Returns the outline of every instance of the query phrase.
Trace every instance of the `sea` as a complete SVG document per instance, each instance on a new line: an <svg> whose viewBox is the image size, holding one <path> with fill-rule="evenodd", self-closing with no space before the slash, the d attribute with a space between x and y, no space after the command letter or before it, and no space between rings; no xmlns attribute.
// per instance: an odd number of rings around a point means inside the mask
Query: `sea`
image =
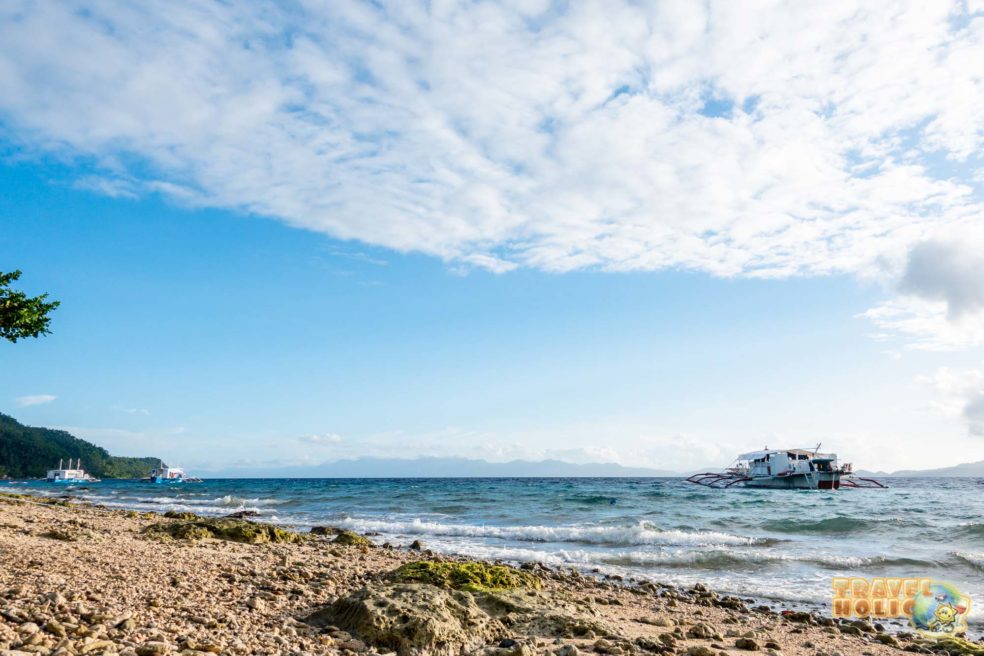
<svg viewBox="0 0 984 656"><path fill-rule="evenodd" d="M887 478L888 489L806 490L707 489L675 478L499 478L479 479L221 479L171 485L112 480L74 487L36 481L9 485L18 490L50 495L70 495L105 506L143 511L185 510L214 517L245 509L260 513L255 519L302 529L318 525L338 526L369 534L375 542L406 546L416 539L434 551L513 563L536 561L552 567L576 568L589 575L611 575L683 585L700 582L719 592L736 594L778 608L829 611L832 577L926 577L951 583L973 598L970 620L974 634L980 634L984 620L984 478Z"/></svg>

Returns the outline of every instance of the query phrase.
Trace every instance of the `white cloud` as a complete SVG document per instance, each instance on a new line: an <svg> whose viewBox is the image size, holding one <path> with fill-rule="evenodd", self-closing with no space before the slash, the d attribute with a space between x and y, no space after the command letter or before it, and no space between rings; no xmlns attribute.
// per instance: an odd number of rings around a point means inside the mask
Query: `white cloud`
<svg viewBox="0 0 984 656"><path fill-rule="evenodd" d="M956 318L981 311L984 307L984 241L981 233L976 243L964 241L929 241L918 244L911 250L901 285L902 291L913 295L946 303L949 316Z"/></svg>
<svg viewBox="0 0 984 656"><path fill-rule="evenodd" d="M135 199L139 197L138 190L133 183L123 179L109 178L98 176L84 176L75 181L74 186L79 189L93 191L114 198L124 198Z"/></svg>
<svg viewBox="0 0 984 656"><path fill-rule="evenodd" d="M148 409L135 407L113 406L114 410L128 414L135 415L149 416L150 412Z"/></svg>
<svg viewBox="0 0 984 656"><path fill-rule="evenodd" d="M947 350L984 344L984 232L965 229L954 234L916 244L909 252L897 282L898 296L863 314L889 334L901 334L911 340L912 347L931 350Z"/></svg>
<svg viewBox="0 0 984 656"><path fill-rule="evenodd" d="M778 276L869 272L880 257L894 257L941 227L982 215L975 177L984 128L984 35L984 19L957 2L752 2L574 3L559 10L553 4L395 4L383 9L362 3L300 4L297 8L176 2L161 6L107 1L85 5L17 2L0 11L0 117L24 147L87 160L99 172L79 184L118 196L154 191L194 204L238 208L337 236L502 272L521 265L559 271L588 267L616 270L684 268L724 275Z"/></svg>
<svg viewBox="0 0 984 656"><path fill-rule="evenodd" d="M883 332L874 336L883 340L900 336L908 341L908 348L935 351L945 351L976 346L984 344L984 312L976 312L953 318L945 302L932 301L910 296L899 296L865 312L861 315L874 322Z"/></svg>
<svg viewBox="0 0 984 656"><path fill-rule="evenodd" d="M41 405L50 403L56 400L57 396L49 394L39 394L35 395L28 395L19 397L15 399L15 405L18 407L27 407Z"/></svg>
<svg viewBox="0 0 984 656"><path fill-rule="evenodd" d="M970 435L984 436L984 372L977 370L970 370L955 372L945 367L940 369L932 376L919 379L935 389L941 398L931 404L931 408L944 417L965 422Z"/></svg>
<svg viewBox="0 0 984 656"><path fill-rule="evenodd" d="M811 3L764 0L745 3L719 1L433 4L407 2L381 7L355 2L290 5L91 2L35 3L24 0L0 8L0 125L26 152L67 157L86 168L77 185L113 196L163 194L183 204L226 207L277 218L291 225L383 247L438 256L458 268L480 267L501 273L523 265L551 271L689 269L720 276L879 275L912 252L901 295L870 314L885 329L914 335L922 347L943 348L980 342L984 323L968 320L983 287L951 284L973 269L935 267L932 246L940 233L982 234L984 107L984 14L965 3L882 0Z"/></svg>
<svg viewBox="0 0 984 656"><path fill-rule="evenodd" d="M322 446L332 446L340 444L343 440L343 439L340 435L332 433L327 433L325 434L314 434L298 438L300 442Z"/></svg>

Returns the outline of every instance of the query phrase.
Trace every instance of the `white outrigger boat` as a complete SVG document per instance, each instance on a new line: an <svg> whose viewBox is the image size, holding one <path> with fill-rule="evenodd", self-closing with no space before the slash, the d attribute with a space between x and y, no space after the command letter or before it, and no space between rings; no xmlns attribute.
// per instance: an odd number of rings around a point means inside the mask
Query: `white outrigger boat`
<svg viewBox="0 0 984 656"><path fill-rule="evenodd" d="M832 453L819 453L820 444L814 449L765 449L739 455L735 462L723 472L707 472L693 475L687 478L689 482L715 488L728 488L735 486L754 488L789 489L825 489L836 490L842 488L886 488L883 484L873 479L855 476L850 462L839 466L837 455Z"/></svg>
<svg viewBox="0 0 984 656"><path fill-rule="evenodd" d="M99 482L99 479L93 477L86 472L81 466L81 459L77 460L74 467L70 458L67 469L63 467L63 460L60 460L57 469L48 470L46 476L47 482L60 483L90 483Z"/></svg>
<svg viewBox="0 0 984 656"><path fill-rule="evenodd" d="M153 483L167 483L202 482L199 478L186 475L183 469L179 467L172 467L165 465L162 460L158 467L152 470L147 480Z"/></svg>

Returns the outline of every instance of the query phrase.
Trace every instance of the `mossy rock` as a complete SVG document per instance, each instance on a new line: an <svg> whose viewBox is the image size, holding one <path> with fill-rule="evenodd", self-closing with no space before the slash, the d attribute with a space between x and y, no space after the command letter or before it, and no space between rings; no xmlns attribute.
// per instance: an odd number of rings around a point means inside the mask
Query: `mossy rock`
<svg viewBox="0 0 984 656"><path fill-rule="evenodd" d="M71 505L67 499L63 499L39 496L17 493L0 493L0 499L14 505L18 505L27 502L31 502L41 504L67 507Z"/></svg>
<svg viewBox="0 0 984 656"><path fill-rule="evenodd" d="M185 521L205 519L194 513L186 511L168 511L163 514L164 517L172 519L187 520Z"/></svg>
<svg viewBox="0 0 984 656"><path fill-rule="evenodd" d="M426 583L447 589L464 590L472 592L486 592L508 590L520 588L542 588L542 581L535 576L512 567L474 561L456 562L416 561L401 566L392 575L396 581Z"/></svg>
<svg viewBox="0 0 984 656"><path fill-rule="evenodd" d="M80 532L60 529L54 529L41 533L41 537L68 542L75 542L80 540L81 536Z"/></svg>
<svg viewBox="0 0 984 656"><path fill-rule="evenodd" d="M961 638L957 637L946 637L938 639L935 643L927 645L932 651L944 651L952 656L957 655L984 656L984 645Z"/></svg>
<svg viewBox="0 0 984 656"><path fill-rule="evenodd" d="M292 543L299 542L304 538L298 533L267 524L225 518L209 519L200 518L193 521L186 521L159 523L146 527L143 532L151 537L167 537L188 540L197 540L210 538L254 544L269 543Z"/></svg>
<svg viewBox="0 0 984 656"><path fill-rule="evenodd" d="M337 527L329 526L313 526L310 530L311 535L328 536L334 536L340 534L344 530Z"/></svg>
<svg viewBox="0 0 984 656"><path fill-rule="evenodd" d="M375 546L373 542L367 538L352 531L348 530L340 530L334 540L332 540L332 544L336 544L344 546L351 546L368 547Z"/></svg>
<svg viewBox="0 0 984 656"><path fill-rule="evenodd" d="M38 497L33 500L43 504L59 506L63 507L67 507L71 505L70 501L67 499L56 498L46 497Z"/></svg>

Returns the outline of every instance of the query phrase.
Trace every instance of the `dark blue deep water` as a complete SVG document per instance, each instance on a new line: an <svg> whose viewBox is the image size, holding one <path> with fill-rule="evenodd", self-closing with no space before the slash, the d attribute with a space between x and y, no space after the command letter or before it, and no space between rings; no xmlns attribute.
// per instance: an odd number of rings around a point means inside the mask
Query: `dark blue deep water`
<svg viewBox="0 0 984 656"><path fill-rule="evenodd" d="M829 604L831 576L925 576L954 583L975 599L971 622L980 625L984 612L984 479L954 478L949 479L888 479L889 490L794 491L701 488L678 479L344 479L211 480L198 484L162 485L131 481L110 481L70 488L38 482L15 485L48 494L69 493L106 506L159 511L174 509L214 515L246 508L260 512L259 520L300 527L329 524L372 533L377 541L404 545L417 538L435 550L491 559L541 562L679 583L703 582L718 590L780 601L787 605Z"/></svg>

